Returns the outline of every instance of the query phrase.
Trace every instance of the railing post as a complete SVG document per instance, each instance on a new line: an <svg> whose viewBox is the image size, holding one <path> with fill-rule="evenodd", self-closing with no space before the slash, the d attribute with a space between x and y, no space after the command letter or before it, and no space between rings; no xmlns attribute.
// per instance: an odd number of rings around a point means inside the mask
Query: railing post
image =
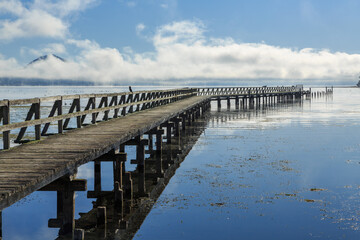
<svg viewBox="0 0 360 240"><path fill-rule="evenodd" d="M2 211L0 211L0 240L2 239Z"/></svg>
<svg viewBox="0 0 360 240"><path fill-rule="evenodd" d="M10 109L9 100L6 100L7 102L6 106L1 107L1 112L3 124L4 125L10 124ZM9 149L10 147L10 131L4 131L3 134L3 149Z"/></svg>
<svg viewBox="0 0 360 240"><path fill-rule="evenodd" d="M37 104L36 102L34 105L34 112L35 118L33 119L40 119L40 99L39 99ZM41 136L41 124L37 125L35 125L35 138L36 140L40 140Z"/></svg>
<svg viewBox="0 0 360 240"><path fill-rule="evenodd" d="M62 107L63 101L61 96L61 100L58 100L57 103L57 113L58 115L62 115ZM63 133L63 120L61 119L62 120L58 120L58 133Z"/></svg>

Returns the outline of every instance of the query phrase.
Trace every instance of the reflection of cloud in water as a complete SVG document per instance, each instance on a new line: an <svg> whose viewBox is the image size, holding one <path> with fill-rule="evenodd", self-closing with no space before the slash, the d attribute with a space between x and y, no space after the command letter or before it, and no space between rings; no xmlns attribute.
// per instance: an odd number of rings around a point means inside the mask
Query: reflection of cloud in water
<svg viewBox="0 0 360 240"><path fill-rule="evenodd" d="M54 232L58 233L58 229L54 228L53 229L49 228L45 225L44 226L43 225L35 235L36 237L34 238L40 240L45 239L43 240L53 239L54 237Z"/></svg>
<svg viewBox="0 0 360 240"><path fill-rule="evenodd" d="M94 174L93 165L91 164L92 162L89 163L84 165L83 165L78 168L77 178L82 179L92 179L94 178Z"/></svg>
<svg viewBox="0 0 360 240"><path fill-rule="evenodd" d="M26 239L43 240L54 239L55 235L56 237L59 230L55 228L48 228L47 223L46 223L38 229L38 231L33 233L33 235L29 235L25 238L24 239L24 235L15 235L11 236L8 238L6 239L13 240L22 240Z"/></svg>

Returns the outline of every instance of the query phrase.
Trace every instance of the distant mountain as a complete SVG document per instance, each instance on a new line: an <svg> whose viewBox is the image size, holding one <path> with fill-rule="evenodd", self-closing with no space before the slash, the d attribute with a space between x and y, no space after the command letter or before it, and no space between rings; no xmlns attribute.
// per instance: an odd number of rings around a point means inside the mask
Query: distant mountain
<svg viewBox="0 0 360 240"><path fill-rule="evenodd" d="M29 63L28 65L32 65L33 64L41 61L45 61L51 56L63 62L66 62L66 60L54 54L49 54L47 55L42 56L38 58L37 58Z"/></svg>

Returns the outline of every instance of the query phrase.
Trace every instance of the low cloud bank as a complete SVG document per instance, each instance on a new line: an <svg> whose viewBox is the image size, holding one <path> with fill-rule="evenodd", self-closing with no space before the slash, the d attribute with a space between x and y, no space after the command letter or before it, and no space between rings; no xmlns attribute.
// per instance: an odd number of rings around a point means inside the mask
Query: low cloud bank
<svg viewBox="0 0 360 240"><path fill-rule="evenodd" d="M342 52L332 52L328 50L302 49L295 49L273 46L263 43L246 43L238 42L230 38L223 39L207 37L205 27L200 21L183 21L172 23L159 27L151 38L155 51L145 53L134 53L130 48L118 49L102 47L98 43L88 40L64 39L63 42L50 45L63 52L69 47L75 47L80 50L78 55L64 62L52 57L45 61L23 67L14 58L7 59L0 56L0 77L63 79L83 80L106 84L117 83L150 83L187 84L192 83L201 84L205 82L214 83L221 80L224 84L236 82L238 79L251 84L266 82L271 85L282 81L289 84L301 82L305 84L322 83L334 84L355 82L360 70L360 54L350 54ZM142 24L137 26L137 31L142 31L146 26ZM66 10L62 10L60 14L65 14Z"/></svg>

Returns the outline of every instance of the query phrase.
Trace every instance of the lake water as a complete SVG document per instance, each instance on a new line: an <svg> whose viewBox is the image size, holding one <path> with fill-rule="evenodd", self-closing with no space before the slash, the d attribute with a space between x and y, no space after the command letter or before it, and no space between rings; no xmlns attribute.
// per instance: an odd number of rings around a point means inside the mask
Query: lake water
<svg viewBox="0 0 360 240"><path fill-rule="evenodd" d="M353 88L335 89L332 97L315 98L292 104L281 104L274 107L246 110L227 109L225 104L219 112L214 101L211 111L206 120L206 126L193 148L182 163L136 234L135 239L360 239L360 89ZM56 217L56 194L52 192L36 192L3 211L3 239L56 239L58 229L47 228L47 219ZM115 92L125 89L85 87L67 89L62 87L50 88L25 87L21 89L1 87L0 92L0 99L29 97L43 95L73 94L87 92ZM77 191L76 204L76 219L79 212L89 211L92 207L91 200L86 198L86 193ZM88 189L92 189L92 164L87 164L79 168L78 178L88 178ZM105 165L102 170L112 172L111 165ZM113 179L109 175L105 183ZM133 149L129 148L129 154L133 154ZM110 183L107 190L111 190Z"/></svg>

